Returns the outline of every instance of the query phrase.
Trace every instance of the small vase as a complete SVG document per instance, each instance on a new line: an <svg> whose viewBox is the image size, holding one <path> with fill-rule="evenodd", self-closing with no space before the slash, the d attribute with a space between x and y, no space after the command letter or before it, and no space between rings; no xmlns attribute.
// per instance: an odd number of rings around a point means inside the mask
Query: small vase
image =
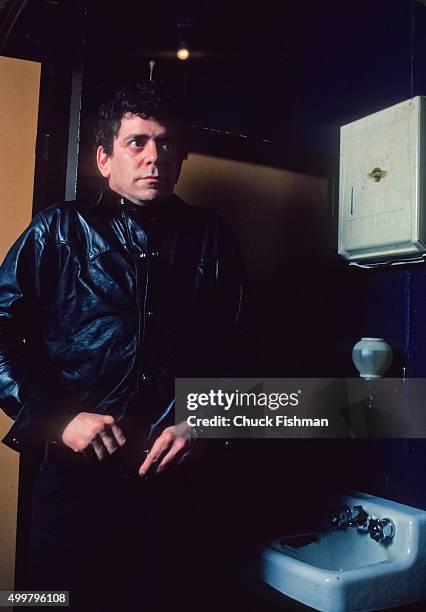
<svg viewBox="0 0 426 612"><path fill-rule="evenodd" d="M392 363L393 355L392 349L386 341L382 338L373 338L365 337L355 344L352 351L352 360L361 377L368 380L379 378L385 373Z"/></svg>

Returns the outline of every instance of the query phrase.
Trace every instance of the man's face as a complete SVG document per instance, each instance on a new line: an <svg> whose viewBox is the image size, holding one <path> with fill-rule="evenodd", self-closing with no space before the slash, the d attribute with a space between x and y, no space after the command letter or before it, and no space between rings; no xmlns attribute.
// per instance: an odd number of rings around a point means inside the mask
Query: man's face
<svg viewBox="0 0 426 612"><path fill-rule="evenodd" d="M97 154L97 165L103 177L108 178L110 188L131 201L138 204L168 197L172 192L178 177L178 169L176 139L175 129L171 125L160 123L152 117L144 118L128 113L122 119L118 134L113 143L112 155L108 156L102 147L98 147Z"/></svg>

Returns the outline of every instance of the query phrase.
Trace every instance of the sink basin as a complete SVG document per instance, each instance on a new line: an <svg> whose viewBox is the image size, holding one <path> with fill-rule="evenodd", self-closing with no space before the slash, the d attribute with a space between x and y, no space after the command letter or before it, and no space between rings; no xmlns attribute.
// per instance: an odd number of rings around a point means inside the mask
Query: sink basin
<svg viewBox="0 0 426 612"><path fill-rule="evenodd" d="M262 577L265 582L286 595L315 609L326 612L367 611L379 610L426 600L426 512L421 510L360 492L352 492L338 497L332 505L362 505L368 514L380 518L391 518L395 525L395 535L391 541L376 542L366 533L352 527L315 533L287 534L271 541L262 554Z"/></svg>

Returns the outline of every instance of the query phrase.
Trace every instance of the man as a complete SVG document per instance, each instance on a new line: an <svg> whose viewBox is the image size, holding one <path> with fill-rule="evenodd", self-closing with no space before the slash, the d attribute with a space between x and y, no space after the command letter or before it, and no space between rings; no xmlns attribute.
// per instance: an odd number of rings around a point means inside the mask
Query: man
<svg viewBox="0 0 426 612"><path fill-rule="evenodd" d="M46 455L35 486L30 542L28 587L43 589L70 589L74 609L123 609L128 589L143 578L145 603L148 585L156 585L151 594L159 611L158 569L161 577L167 563L176 568L182 562L174 560L174 545L164 554L175 513L182 508L182 483L172 469L188 455L193 435L185 423L173 423L174 377L231 375L239 339L242 298L242 275L239 251L229 230L214 211L188 206L172 193L185 155L181 120L154 83L122 89L101 108L97 131L97 167L109 186L96 203L78 202L56 204L39 213L9 252L0 271L0 406L16 421L3 441L17 451L38 442L46 443ZM116 599L110 599L114 582ZM130 543L138 543L130 554ZM151 561L158 553L157 565Z"/></svg>

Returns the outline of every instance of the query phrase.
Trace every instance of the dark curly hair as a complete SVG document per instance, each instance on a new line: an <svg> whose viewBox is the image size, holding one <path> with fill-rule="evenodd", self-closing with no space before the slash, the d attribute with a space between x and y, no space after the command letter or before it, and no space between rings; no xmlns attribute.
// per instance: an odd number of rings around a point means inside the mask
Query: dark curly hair
<svg viewBox="0 0 426 612"><path fill-rule="evenodd" d="M110 100L102 104L99 109L97 122L95 130L96 147L102 146L107 155L111 156L113 151L113 143L118 134L123 116L128 112L143 118L152 117L156 119L171 122L176 130L179 154L184 158L187 154L187 134L189 122L185 112L172 98L168 97L162 84L157 82L143 82L123 86L114 93Z"/></svg>

